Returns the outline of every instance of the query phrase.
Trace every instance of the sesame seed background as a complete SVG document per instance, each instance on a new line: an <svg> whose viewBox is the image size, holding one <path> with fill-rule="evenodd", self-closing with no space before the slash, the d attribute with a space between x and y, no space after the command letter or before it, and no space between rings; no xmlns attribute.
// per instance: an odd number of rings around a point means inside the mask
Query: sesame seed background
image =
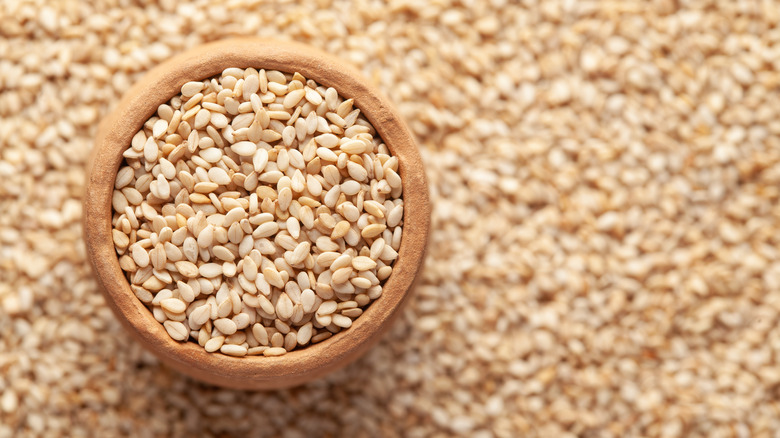
<svg viewBox="0 0 780 438"><path fill-rule="evenodd" d="M780 6L770 1L371 0L237 1L0 1L0 437L55 436L231 436L470 437L773 436L780 428L780 206ZM395 102L419 141L430 179L434 208L429 256L418 292L390 334L364 358L325 379L287 391L252 393L211 388L169 371L125 334L106 306L86 263L80 225L85 165L97 124L135 80L161 61L199 43L240 35L259 35L307 42L355 64Z"/></svg>

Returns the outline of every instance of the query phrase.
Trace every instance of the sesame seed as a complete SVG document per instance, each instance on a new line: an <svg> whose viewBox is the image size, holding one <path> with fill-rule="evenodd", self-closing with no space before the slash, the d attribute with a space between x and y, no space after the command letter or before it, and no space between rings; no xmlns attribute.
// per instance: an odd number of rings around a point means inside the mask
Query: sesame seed
<svg viewBox="0 0 780 438"><path fill-rule="evenodd" d="M186 304L179 299L175 298L170 298L161 301L161 305L163 309L169 312L174 313L183 313L186 309Z"/></svg>
<svg viewBox="0 0 780 438"><path fill-rule="evenodd" d="M219 351L224 354L229 356L240 357L246 356L248 351L247 347L239 345L229 344L225 344L220 347Z"/></svg>
<svg viewBox="0 0 780 438"><path fill-rule="evenodd" d="M189 336L189 330L181 322L168 320L163 323L164 327L171 338L177 341L182 341L186 340Z"/></svg>
<svg viewBox="0 0 780 438"><path fill-rule="evenodd" d="M287 349L286 351L285 348L279 347L271 347L263 351L263 355L269 357L277 356L281 356L287 353Z"/></svg>

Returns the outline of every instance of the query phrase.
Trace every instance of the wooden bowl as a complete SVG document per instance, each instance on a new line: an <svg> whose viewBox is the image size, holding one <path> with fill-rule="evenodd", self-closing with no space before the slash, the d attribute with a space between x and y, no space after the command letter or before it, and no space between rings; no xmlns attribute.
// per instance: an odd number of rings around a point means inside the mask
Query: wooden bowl
<svg viewBox="0 0 780 438"><path fill-rule="evenodd" d="M385 98L354 69L338 59L308 46L295 43L248 38L221 41L201 46L174 57L149 71L147 75L126 92L113 111L101 122L88 168L83 222L87 253L108 305L132 335L170 367L197 379L220 386L242 389L272 389L294 386L325 375L357 359L379 340L399 314L409 296L423 263L430 223L430 205L427 182L420 154L407 127ZM218 75L227 67L274 69L291 73L298 72L324 86L332 86L345 98L353 98L355 105L373 125L393 155L399 159L404 201L404 229L400 250L391 275L385 282L383 295L373 302L351 327L322 342L276 357L251 356L238 358L207 352L195 342L174 342L145 305L133 294L124 273L120 268L112 239L112 195L116 174L123 159L122 152L130 145L132 137L157 110L158 106L178 94L184 83Z"/></svg>

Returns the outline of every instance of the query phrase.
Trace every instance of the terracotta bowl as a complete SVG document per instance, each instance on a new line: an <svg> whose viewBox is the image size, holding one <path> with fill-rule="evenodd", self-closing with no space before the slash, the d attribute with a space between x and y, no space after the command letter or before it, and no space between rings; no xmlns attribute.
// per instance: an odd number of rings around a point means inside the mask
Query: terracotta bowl
<svg viewBox="0 0 780 438"><path fill-rule="evenodd" d="M101 123L90 159L84 203L84 234L88 256L107 302L118 318L132 335L170 367L194 378L220 386L244 389L273 389L293 386L318 378L355 360L377 342L398 316L411 291L422 266L430 223L430 206L427 183L420 154L407 127L385 98L354 69L335 57L301 44L249 38L227 40L201 46L176 56L156 67L125 93L113 111ZM183 83L219 75L227 67L274 69L291 73L298 72L324 86L332 86L345 98L353 98L356 106L373 125L392 153L399 158L405 207L403 239L393 272L384 285L383 295L372 303L350 328L324 341L279 357L248 357L236 358L206 351L194 342L178 342L171 339L162 325L133 293L119 264L112 240L112 194L116 174L123 160L122 153L130 144L133 136L161 105L179 93Z"/></svg>

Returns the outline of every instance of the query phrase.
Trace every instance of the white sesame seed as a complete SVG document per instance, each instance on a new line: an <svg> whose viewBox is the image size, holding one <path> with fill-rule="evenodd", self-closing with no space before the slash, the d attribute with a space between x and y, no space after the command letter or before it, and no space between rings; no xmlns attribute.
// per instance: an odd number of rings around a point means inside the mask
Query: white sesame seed
<svg viewBox="0 0 780 438"><path fill-rule="evenodd" d="M199 327L206 323L210 318L211 309L208 304L204 304L195 308L190 314L188 318L191 327Z"/></svg>
<svg viewBox="0 0 780 438"><path fill-rule="evenodd" d="M286 293L282 293L277 303L276 308L276 313L280 318L284 319L288 319L292 316L293 312L293 304L289 297Z"/></svg>
<svg viewBox="0 0 780 438"><path fill-rule="evenodd" d="M150 258L148 252L139 245L135 243L132 247L132 256L135 263L138 267L142 268L148 266L150 262Z"/></svg>
<svg viewBox="0 0 780 438"><path fill-rule="evenodd" d="M352 321L350 318L340 314L333 314L332 317L332 323L338 327L347 328L351 327L352 323Z"/></svg>
<svg viewBox="0 0 780 438"><path fill-rule="evenodd" d="M340 150L346 153L351 154L362 154L366 149L366 145L363 141L359 140L352 140L340 145Z"/></svg>
<svg viewBox="0 0 780 438"><path fill-rule="evenodd" d="M334 301L325 301L318 308L316 313L320 315L328 315L334 313L337 309L338 304Z"/></svg>
<svg viewBox="0 0 780 438"><path fill-rule="evenodd" d="M246 100L250 100L251 96L259 90L260 86L260 80L258 75L254 74L250 74L249 76L245 78L243 89L243 98L246 102Z"/></svg>
<svg viewBox="0 0 780 438"><path fill-rule="evenodd" d="M263 351L263 355L269 357L277 356L281 356L287 353L287 352L288 351L281 347L272 347Z"/></svg>
<svg viewBox="0 0 780 438"><path fill-rule="evenodd" d="M359 271L367 271L375 269L377 265L375 261L368 257L361 256L351 259L353 268Z"/></svg>
<svg viewBox="0 0 780 438"><path fill-rule="evenodd" d="M208 278L212 278L220 276L222 273L222 265L215 263L205 263L199 267L199 272L201 276Z"/></svg>
<svg viewBox="0 0 780 438"><path fill-rule="evenodd" d="M215 320L214 321L214 326L223 334L228 336L233 334L237 331L237 327L236 323L232 320L227 318L220 318Z"/></svg>
<svg viewBox="0 0 780 438"><path fill-rule="evenodd" d="M158 159L159 149L156 141L153 137L149 137L144 145L143 154L144 159L149 163L153 163Z"/></svg>
<svg viewBox="0 0 780 438"><path fill-rule="evenodd" d="M153 136L155 139L159 139L162 135L166 133L168 127L168 123L167 121L163 119L159 119L154 123L153 128Z"/></svg>
<svg viewBox="0 0 780 438"><path fill-rule="evenodd" d="M174 313L183 313L186 309L186 304L182 300L175 298L170 298L161 301L161 305L163 309L169 312Z"/></svg>
<svg viewBox="0 0 780 438"><path fill-rule="evenodd" d="M370 224L361 231L361 235L365 238L373 238L378 236L388 227L383 224Z"/></svg>
<svg viewBox="0 0 780 438"><path fill-rule="evenodd" d="M211 181L217 184L222 185L226 185L230 184L231 180L227 173L224 169L217 167L213 167L208 170L208 176Z"/></svg>
<svg viewBox="0 0 780 438"><path fill-rule="evenodd" d="M285 97L283 101L283 106L286 108L292 108L298 104L305 95L306 91L303 89L298 89L289 92Z"/></svg>
<svg viewBox="0 0 780 438"><path fill-rule="evenodd" d="M241 141L234 144L230 147L232 151L239 155L244 157L253 156L257 151L257 145L250 141Z"/></svg>
<svg viewBox="0 0 780 438"><path fill-rule="evenodd" d="M314 140L321 146L325 148L331 149L339 145L339 139L333 134L327 133L315 137Z"/></svg>
<svg viewBox="0 0 780 438"><path fill-rule="evenodd" d="M193 81L185 83L182 87L181 92L182 96L187 97L191 97L200 92L203 88L203 82Z"/></svg>
<svg viewBox="0 0 780 438"><path fill-rule="evenodd" d="M196 265L188 261L179 261L174 264L176 269L179 273L185 277L190 278L194 278L199 274L198 268Z"/></svg>
<svg viewBox="0 0 780 438"><path fill-rule="evenodd" d="M212 337L204 346L204 349L208 352L214 352L219 350L224 345L225 337L223 336Z"/></svg>
<svg viewBox="0 0 780 438"><path fill-rule="evenodd" d="M239 345L229 344L225 344L220 347L219 351L224 354L229 356L240 357L246 356L248 351L247 347Z"/></svg>
<svg viewBox="0 0 780 438"><path fill-rule="evenodd" d="M214 226L209 224L208 226L198 233L197 238L198 246L201 248L210 248L214 240Z"/></svg>
<svg viewBox="0 0 780 438"><path fill-rule="evenodd" d="M177 341L185 341L189 336L189 330L181 322L168 320L163 323L163 324L167 332L171 338Z"/></svg>
<svg viewBox="0 0 780 438"><path fill-rule="evenodd" d="M361 190L361 186L359 182L354 180L348 180L340 185L341 192L348 196L353 196L357 194Z"/></svg>
<svg viewBox="0 0 780 438"><path fill-rule="evenodd" d="M252 235L256 239L273 236L279 229L279 225L275 222L266 222L259 225L255 230Z"/></svg>

